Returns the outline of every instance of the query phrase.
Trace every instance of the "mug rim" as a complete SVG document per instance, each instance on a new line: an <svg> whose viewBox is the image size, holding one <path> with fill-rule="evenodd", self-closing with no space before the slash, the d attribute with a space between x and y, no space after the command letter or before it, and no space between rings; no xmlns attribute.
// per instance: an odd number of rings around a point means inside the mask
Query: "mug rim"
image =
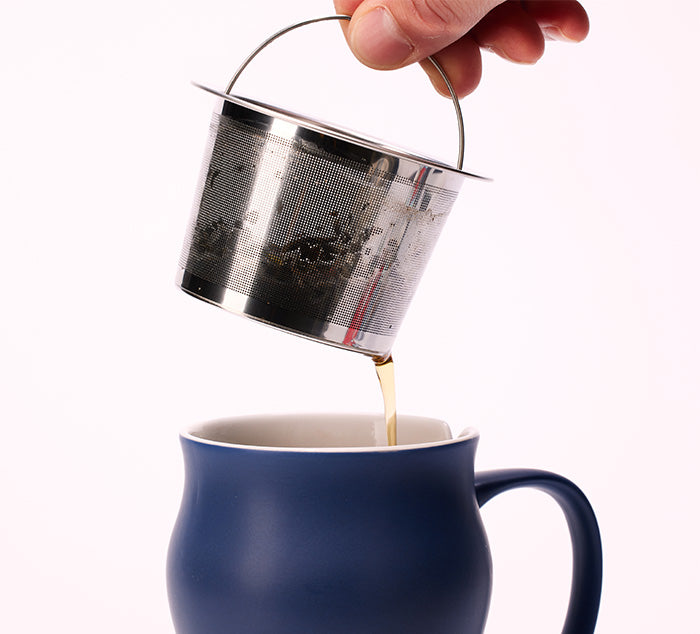
<svg viewBox="0 0 700 634"><path fill-rule="evenodd" d="M214 426L237 422L241 424L274 419L279 422L287 420L312 419L317 421L330 417L348 417L368 421L377 421L384 422L383 414L336 412L297 412L241 415L218 418L190 425L180 431L180 438L196 443L231 449L288 453L373 453L398 452L450 445L473 441L477 441L480 435L476 428L467 426L456 436L438 440L414 443L399 444L391 446L387 445L309 446L281 446L215 440L197 435L198 431L203 431ZM451 429L445 421L433 417L407 414L398 414L399 427L402 421L417 421L422 420L440 424L451 434Z"/></svg>

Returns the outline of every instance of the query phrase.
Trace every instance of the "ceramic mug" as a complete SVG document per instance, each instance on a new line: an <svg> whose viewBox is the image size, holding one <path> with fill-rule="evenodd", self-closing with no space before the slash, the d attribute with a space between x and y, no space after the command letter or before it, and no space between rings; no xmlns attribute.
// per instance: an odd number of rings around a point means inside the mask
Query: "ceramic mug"
<svg viewBox="0 0 700 634"><path fill-rule="evenodd" d="M399 445L387 448L383 418L369 415L283 415L236 418L201 424L180 435L185 461L184 494L168 552L167 579L172 617L178 634L478 634L484 630L491 590L491 556L478 508L500 492L521 487L534 487L552 495L566 515L573 547L573 583L563 634L586 634L594 632L601 590L602 562L600 536L594 513L583 493L567 479L545 471L518 469L473 473L478 434L471 429L452 439L448 425L438 420L405 416L399 418Z"/></svg>

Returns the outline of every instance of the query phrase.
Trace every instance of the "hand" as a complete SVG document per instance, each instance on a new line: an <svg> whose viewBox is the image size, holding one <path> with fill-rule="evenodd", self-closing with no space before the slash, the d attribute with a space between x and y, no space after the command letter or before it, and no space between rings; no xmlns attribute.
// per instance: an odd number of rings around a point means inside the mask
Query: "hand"
<svg viewBox="0 0 700 634"><path fill-rule="evenodd" d="M545 39L579 42L585 38L589 29L588 17L583 7L575 0L404 0L335 0L336 12L352 15L352 21L343 24L349 45L357 58L370 67L383 70L399 68L420 61L438 92L448 96L448 91L438 73L425 58L433 54L448 75L458 96L463 97L476 89L481 77L481 49L489 50L513 62L532 65L543 55Z"/></svg>

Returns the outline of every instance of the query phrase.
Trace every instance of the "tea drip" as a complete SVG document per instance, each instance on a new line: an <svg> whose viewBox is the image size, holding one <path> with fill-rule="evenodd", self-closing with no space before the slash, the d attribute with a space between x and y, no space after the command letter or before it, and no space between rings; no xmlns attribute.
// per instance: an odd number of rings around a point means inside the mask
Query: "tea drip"
<svg viewBox="0 0 700 634"><path fill-rule="evenodd" d="M397 445L397 413L394 363L392 357L390 356L385 359L374 359L375 368L379 381L382 393L384 404L385 421L387 434L387 445L392 446Z"/></svg>

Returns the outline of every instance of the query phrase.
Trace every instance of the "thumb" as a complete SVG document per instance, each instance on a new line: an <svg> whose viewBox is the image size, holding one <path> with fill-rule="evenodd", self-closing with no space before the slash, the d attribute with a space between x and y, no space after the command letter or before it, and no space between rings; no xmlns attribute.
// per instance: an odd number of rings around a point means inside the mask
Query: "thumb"
<svg viewBox="0 0 700 634"><path fill-rule="evenodd" d="M504 0L366 0L359 4L348 27L347 37L354 54L364 64L377 69L391 69L405 66L433 54L459 39L475 25L495 6Z"/></svg>

